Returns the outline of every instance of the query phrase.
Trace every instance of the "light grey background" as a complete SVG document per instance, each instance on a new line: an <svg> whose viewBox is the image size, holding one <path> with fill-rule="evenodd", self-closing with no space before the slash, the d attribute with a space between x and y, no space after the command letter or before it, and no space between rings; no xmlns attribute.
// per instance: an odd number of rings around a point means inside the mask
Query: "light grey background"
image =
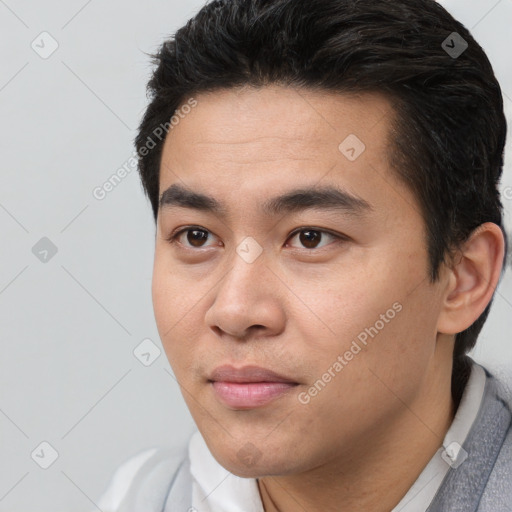
<svg viewBox="0 0 512 512"><path fill-rule="evenodd" d="M151 281L154 235L154 224L135 169L101 201L93 197L93 190L108 180L133 154L132 141L146 103L145 86L150 73L149 60L143 52L151 52L199 9L203 2L176 0L125 1L115 0L68 1L0 0L0 153L1 157L0 226L2 237L0 268L0 328L2 355L0 367L0 511L92 511L114 468L133 453L150 446L173 446L185 442L194 427L163 352L150 366L144 366L132 352L147 337L161 349L151 304ZM473 34L489 55L504 90L507 116L512 121L512 68L510 54L511 42L512 0L449 0L442 2ZM489 366L512 365L511 323L512 309L512 285L510 270L498 290L492 311L473 356ZM510 232L512 204L511 140L509 136L503 189L507 191L507 225ZM39 260L31 249L45 236L58 248L53 258L36 245ZM38 466L51 458L51 450L39 444L46 440L58 453L58 459L46 470ZM43 54L51 49L52 39L40 33L47 31L58 44L56 52L44 59L30 45Z"/></svg>

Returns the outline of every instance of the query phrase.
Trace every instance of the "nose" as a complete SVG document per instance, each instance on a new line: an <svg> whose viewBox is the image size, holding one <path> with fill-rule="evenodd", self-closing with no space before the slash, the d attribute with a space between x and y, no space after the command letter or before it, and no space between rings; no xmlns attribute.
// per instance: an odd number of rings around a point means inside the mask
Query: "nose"
<svg viewBox="0 0 512 512"><path fill-rule="evenodd" d="M230 269L218 284L213 293L213 302L206 313L205 320L207 325L219 336L228 336L244 341L252 335L265 336L277 335L284 329L285 319L283 285L279 279L267 265L264 252L254 261L250 263L246 261L235 252L232 260Z"/></svg>

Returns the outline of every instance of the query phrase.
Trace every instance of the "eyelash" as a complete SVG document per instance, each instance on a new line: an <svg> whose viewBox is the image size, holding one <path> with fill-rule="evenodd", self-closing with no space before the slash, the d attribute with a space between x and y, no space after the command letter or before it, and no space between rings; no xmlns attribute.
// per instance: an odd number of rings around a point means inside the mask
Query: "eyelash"
<svg viewBox="0 0 512 512"><path fill-rule="evenodd" d="M311 226L305 226L295 230L287 236L287 241L302 232L311 231L329 235L335 239L337 243L350 240L349 238L343 235L332 232L331 231ZM180 235L189 231L201 231L212 234L210 231L199 226L188 226L174 231L164 239L171 244L175 245L179 244L178 239ZM205 248L195 248L183 246L186 249L194 251L198 251ZM303 248L307 251L310 252L323 249L325 246L318 249L314 248L313 249Z"/></svg>

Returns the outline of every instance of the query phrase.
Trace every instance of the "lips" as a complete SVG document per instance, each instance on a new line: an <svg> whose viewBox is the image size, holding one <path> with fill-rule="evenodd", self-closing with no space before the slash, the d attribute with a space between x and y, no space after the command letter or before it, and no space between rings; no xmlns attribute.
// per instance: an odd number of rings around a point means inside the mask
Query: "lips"
<svg viewBox="0 0 512 512"><path fill-rule="evenodd" d="M209 379L211 381L219 381L241 383L268 382L285 382L294 384L298 384L292 379L278 374L270 370L256 366L248 366L238 369L229 365L224 365L216 368L212 373Z"/></svg>
<svg viewBox="0 0 512 512"><path fill-rule="evenodd" d="M286 394L298 384L290 378L267 369L255 366L248 366L238 369L228 365L224 365L215 369L210 376L209 381L216 397L223 405L235 410L242 409L251 409L263 406Z"/></svg>

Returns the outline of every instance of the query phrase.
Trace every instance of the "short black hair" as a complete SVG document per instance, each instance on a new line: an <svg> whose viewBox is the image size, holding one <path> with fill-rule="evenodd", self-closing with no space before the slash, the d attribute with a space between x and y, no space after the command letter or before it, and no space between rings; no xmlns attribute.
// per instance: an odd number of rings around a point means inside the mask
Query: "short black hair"
<svg viewBox="0 0 512 512"><path fill-rule="evenodd" d="M501 90L486 54L467 29L434 0L216 0L208 3L151 56L155 69L147 86L150 102L140 124L135 140L143 189L151 201L155 222L158 214L160 161L165 137L159 138L148 152L148 141L158 126L164 126L180 107L195 94L242 86L262 87L272 84L343 93L380 92L390 100L395 114L389 158L395 173L410 189L418 200L426 227L430 282L438 280L440 267L482 223L492 222L501 227L506 241L499 190L507 128ZM466 353L473 348L491 307L494 296L481 315L467 330L456 334L452 388L455 399L459 398L470 367ZM456 369L462 380L455 382Z"/></svg>

